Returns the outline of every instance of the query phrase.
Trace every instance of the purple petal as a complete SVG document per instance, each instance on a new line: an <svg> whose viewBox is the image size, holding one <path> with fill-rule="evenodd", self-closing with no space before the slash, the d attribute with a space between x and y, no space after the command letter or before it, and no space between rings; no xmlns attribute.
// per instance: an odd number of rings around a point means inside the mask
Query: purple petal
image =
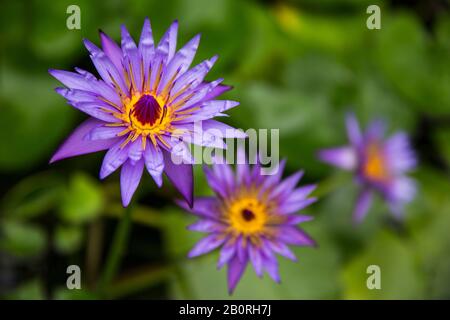
<svg viewBox="0 0 450 320"><path fill-rule="evenodd" d="M351 113L346 116L346 120L347 134L349 139L352 144L352 145L357 146L361 144L362 140L362 135L359 126L358 122L354 114Z"/></svg>
<svg viewBox="0 0 450 320"><path fill-rule="evenodd" d="M102 31L100 31L100 37L102 48L104 52L118 70L122 70L123 66L122 65L122 51L121 49L114 40L113 40L106 34Z"/></svg>
<svg viewBox="0 0 450 320"><path fill-rule="evenodd" d="M176 78L184 73L188 69L192 62L196 53L199 44L200 38L199 34L192 39L181 49L177 52L173 58L166 67L158 88L158 94L164 91L163 90L168 88L170 85L169 81L173 82Z"/></svg>
<svg viewBox="0 0 450 320"><path fill-rule="evenodd" d="M215 249L225 242L227 238L221 234L212 234L200 240L188 254L188 257L191 258L201 255L205 254Z"/></svg>
<svg viewBox="0 0 450 320"><path fill-rule="evenodd" d="M103 179L109 175L122 165L128 158L128 152L129 144L122 148L121 145L125 139L122 139L109 149L104 158L100 171L100 179Z"/></svg>
<svg viewBox="0 0 450 320"><path fill-rule="evenodd" d="M220 269L234 257L236 253L236 239L230 239L224 245L220 251L220 254L217 266L218 269Z"/></svg>
<svg viewBox="0 0 450 320"><path fill-rule="evenodd" d="M228 288L229 294L232 294L236 286L243 274L247 265L247 262L242 262L235 256L228 264L227 279L228 277Z"/></svg>
<svg viewBox="0 0 450 320"><path fill-rule="evenodd" d="M286 202L296 202L305 200L307 196L311 194L311 192L315 190L317 186L315 185L307 185L296 189L291 193L290 193L286 199Z"/></svg>
<svg viewBox="0 0 450 320"><path fill-rule="evenodd" d="M303 171L300 171L293 174L284 180L277 186L274 189L270 196L271 199L274 199L278 197L283 198L289 195L302 177L304 173Z"/></svg>
<svg viewBox="0 0 450 320"><path fill-rule="evenodd" d="M210 92L221 83L224 79L218 79L210 83L206 82L201 83L197 79L193 79L190 83L188 83L184 86L182 90L169 100L169 104L175 108L180 111L190 108L197 107L203 103L208 101L211 99L205 99L209 92ZM175 83L179 83L178 78ZM197 83L200 83L198 86ZM185 73L189 73L189 71ZM182 78L183 76L179 77ZM172 95L172 89L171 92Z"/></svg>
<svg viewBox="0 0 450 320"><path fill-rule="evenodd" d="M161 186L163 181L162 178L162 174L164 170L164 163L163 154L160 149L156 149L154 145L150 144L145 147L144 155L145 163L147 170L154 180L159 187Z"/></svg>
<svg viewBox="0 0 450 320"><path fill-rule="evenodd" d="M136 45L134 41L128 31L123 24L121 27L121 33L122 39L121 44L124 55L124 65L127 71L134 89L140 92L142 89L142 85L143 81L141 71L141 65L140 54Z"/></svg>
<svg viewBox="0 0 450 320"><path fill-rule="evenodd" d="M312 197L312 198L305 199L300 201L292 202L285 202L281 204L280 204L278 209L280 213L285 214L291 214L303 209L313 203L317 201L317 198Z"/></svg>
<svg viewBox="0 0 450 320"><path fill-rule="evenodd" d="M116 108L121 106L122 102L121 98L118 93L114 88L107 84L102 80L98 80L90 73L86 71L79 68L74 68L78 73L83 76L88 83L89 89L86 91L92 92L104 98L105 100L110 102L115 105ZM70 91L74 91L78 89L73 89Z"/></svg>
<svg viewBox="0 0 450 320"><path fill-rule="evenodd" d="M192 122L206 120L210 119L214 117L219 116L224 112L239 105L239 103L235 101L227 100L211 100L213 101L208 101L201 104L197 110L193 111L190 116L179 121L180 123L187 122ZM177 119L173 120L178 122Z"/></svg>
<svg viewBox="0 0 450 320"><path fill-rule="evenodd" d="M175 164L172 162L170 153L164 150L164 170L167 176L172 183L179 191L191 208L193 205L193 169L191 164Z"/></svg>
<svg viewBox="0 0 450 320"><path fill-rule="evenodd" d="M194 231L208 233L218 232L224 229L224 225L216 221L212 220L208 220L204 219L205 220L200 220L188 226L187 230Z"/></svg>
<svg viewBox="0 0 450 320"><path fill-rule="evenodd" d="M93 129L86 135L86 139L91 140L102 140L114 138L117 138L118 134L124 130L124 127L110 127L102 125Z"/></svg>
<svg viewBox="0 0 450 320"><path fill-rule="evenodd" d="M144 79L145 83L148 83L150 75L149 74L150 61L151 61L154 54L154 43L151 26L149 18L146 18L143 26L140 39L138 48L141 54L144 71Z"/></svg>
<svg viewBox="0 0 450 320"><path fill-rule="evenodd" d="M406 177L397 177L391 184L388 188L388 192L387 197L391 200L395 202L407 203L413 200L414 196L415 196L417 187L416 188L416 183L413 179Z"/></svg>
<svg viewBox="0 0 450 320"><path fill-rule="evenodd" d="M209 186L215 193L223 197L227 197L227 186L223 183L222 179L215 174L212 169L211 169L204 165L203 170Z"/></svg>
<svg viewBox="0 0 450 320"><path fill-rule="evenodd" d="M176 201L179 206L188 211L194 214L210 219L219 220L220 216L219 208L217 199L214 197L196 197L194 204L191 208L185 201Z"/></svg>
<svg viewBox="0 0 450 320"><path fill-rule="evenodd" d="M169 138L171 139L165 139L165 141L170 147L170 151L169 149L171 159L175 159L175 163L191 164L195 161L194 160L191 153L189 148L188 141L190 139L186 139L183 137L179 139L174 136L173 136ZM161 143L161 147L166 147L166 145L162 144Z"/></svg>
<svg viewBox="0 0 450 320"><path fill-rule="evenodd" d="M288 244L296 245L301 246L315 246L315 241L308 235L302 230L299 229L292 226L285 226L280 228L278 235L278 239Z"/></svg>
<svg viewBox="0 0 450 320"><path fill-rule="evenodd" d="M131 162L135 163L140 160L142 159L143 154L144 150L142 148L142 139L140 136L139 138L132 142L129 142L129 145L128 156Z"/></svg>
<svg viewBox="0 0 450 320"><path fill-rule="evenodd" d="M180 90L186 88L184 87L189 87L194 88L202 83L206 75L212 67L217 60L217 56L215 56L210 59L202 62L185 73L176 80L174 85L170 92L171 96L176 95ZM175 103L176 99L174 102Z"/></svg>
<svg viewBox="0 0 450 320"><path fill-rule="evenodd" d="M166 62L170 61L174 55L175 54L177 38L178 26L178 20L175 20L163 36L160 41L156 49L157 51L167 57Z"/></svg>
<svg viewBox="0 0 450 320"><path fill-rule="evenodd" d="M261 194L267 190L275 187L280 181L286 164L286 160L285 159L281 160L276 169L275 167L273 173L265 178L263 183L261 187Z"/></svg>
<svg viewBox="0 0 450 320"><path fill-rule="evenodd" d="M143 171L144 165L144 161L139 161L134 164L130 161L126 161L124 165L122 166L120 179L121 189L122 203L124 207L128 206L130 202L132 197L136 190L139 184Z"/></svg>
<svg viewBox="0 0 450 320"><path fill-rule="evenodd" d="M371 122L368 127L366 133L366 135L367 139L372 140L380 140L383 138L385 131L386 125L384 121L382 120L377 119L377 120Z"/></svg>
<svg viewBox="0 0 450 320"><path fill-rule="evenodd" d="M203 131L213 130L217 130L221 132L221 137L224 138L246 138L247 136L242 130L238 129L236 129L228 125L221 122L215 120L209 119L210 120L205 120L201 122L202 127Z"/></svg>
<svg viewBox="0 0 450 320"><path fill-rule="evenodd" d="M70 102L75 108L93 117L106 122L110 122L113 123L118 121L119 120L110 113L113 111L106 111L111 109L111 107L105 103L101 102Z"/></svg>
<svg viewBox="0 0 450 320"><path fill-rule="evenodd" d="M88 91L92 91L92 87L89 81L83 76L79 74L73 72L65 71L61 70L49 69L49 73L67 87L71 89L78 89Z"/></svg>
<svg viewBox="0 0 450 320"><path fill-rule="evenodd" d="M228 194L234 189L235 185L235 177L231 168L228 164L224 163L218 163L220 164L215 164L212 166L215 176L225 190Z"/></svg>
<svg viewBox="0 0 450 320"><path fill-rule="evenodd" d="M263 260L264 267L267 272L269 275L275 282L280 283L281 280L279 274L278 267L278 263L275 257L270 257L272 258L266 257L264 257L264 262Z"/></svg>
<svg viewBox="0 0 450 320"><path fill-rule="evenodd" d="M244 147L238 147L237 152L236 174L236 176L238 183L244 184L248 184L249 182L249 176L250 174L248 162L246 158L245 149Z"/></svg>
<svg viewBox="0 0 450 320"><path fill-rule="evenodd" d="M217 97L230 90L234 87L230 86L224 85L217 85L212 89L204 96L202 100L205 101L211 100L216 98Z"/></svg>
<svg viewBox="0 0 450 320"><path fill-rule="evenodd" d="M297 261L297 259L294 253L290 250L288 246L282 242L277 241L267 241L267 246L276 253L289 259L293 261Z"/></svg>
<svg viewBox="0 0 450 320"><path fill-rule="evenodd" d="M370 206L372 202L372 198L373 196L371 191L367 189L363 189L360 193L356 202L356 203L353 214L353 218L355 222L361 222L367 213Z"/></svg>
<svg viewBox="0 0 450 320"><path fill-rule="evenodd" d="M239 236L238 240L236 242L237 255L239 259L242 263L247 263L248 259L248 252L247 247L248 243L244 241L249 241L244 239L242 236Z"/></svg>
<svg viewBox="0 0 450 320"><path fill-rule="evenodd" d="M66 158L70 157L94 152L104 150L110 148L120 140L117 138L104 140L90 141L83 138L94 129L100 127L106 123L95 119L88 119L76 128L73 132L65 141L59 148L55 154L51 157L50 163Z"/></svg>
<svg viewBox="0 0 450 320"><path fill-rule="evenodd" d="M287 217L287 221L284 223L287 224L292 225L296 225L301 223L310 221L314 219L312 216L300 215L288 215Z"/></svg>
<svg viewBox="0 0 450 320"><path fill-rule="evenodd" d="M100 102L96 93L91 91L87 91L76 89L70 89L59 87L55 89L56 92L65 98L70 102Z"/></svg>
<svg viewBox="0 0 450 320"><path fill-rule="evenodd" d="M262 256L258 249L254 246L253 245L249 245L248 247L249 253L249 259L251 262L256 273L258 277L262 277L263 273Z"/></svg>
<svg viewBox="0 0 450 320"><path fill-rule="evenodd" d="M411 170L415 168L417 164L417 159L413 150L412 150L408 136L404 132L399 132L391 137L386 141L384 149L389 162L390 169L399 174Z"/></svg>
<svg viewBox="0 0 450 320"><path fill-rule="evenodd" d="M354 170L357 165L357 155L354 148L349 146L345 146L347 147L342 147L330 149L324 149L319 152L319 159L324 162L346 170Z"/></svg>
<svg viewBox="0 0 450 320"><path fill-rule="evenodd" d="M119 71L104 52L87 39L83 39L84 43L86 47L91 54L91 59L100 75L105 82L114 87L115 83L119 86L122 92L126 94L128 93L128 89L123 79L122 75Z"/></svg>

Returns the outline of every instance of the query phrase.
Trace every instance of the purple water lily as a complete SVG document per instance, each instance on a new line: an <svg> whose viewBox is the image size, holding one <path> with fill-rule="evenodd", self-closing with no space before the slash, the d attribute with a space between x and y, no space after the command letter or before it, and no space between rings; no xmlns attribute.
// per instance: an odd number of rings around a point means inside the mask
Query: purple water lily
<svg viewBox="0 0 450 320"><path fill-rule="evenodd" d="M398 217L402 216L404 204L409 202L415 197L416 187L414 180L406 176L407 172L415 168L417 161L407 135L401 131L384 140L385 125L380 119L371 123L365 133L361 132L359 125L354 115L347 115L346 124L350 146L321 150L318 157L323 161L346 170L350 170L355 173L356 181L361 187L360 192L354 210L353 217L356 222L361 222L369 210L372 200L374 191L378 192L388 204L393 214Z"/></svg>
<svg viewBox="0 0 450 320"><path fill-rule="evenodd" d="M200 36L196 36L176 53L176 43L178 21L173 23L156 46L154 43L150 22L148 17L144 23L138 46L123 25L121 47L105 34L100 32L102 50L86 39L84 43L101 78L97 78L88 72L75 67L75 72L56 70L48 70L51 74L67 87L55 89L59 94L66 98L69 104L92 117L79 126L63 144L50 160L52 162L69 157L104 150L108 150L104 158L99 177L104 179L122 165L120 180L123 206L127 206L136 190L145 166L158 186L162 185L163 171L192 207L193 194L192 158L187 145L189 141L203 146L206 142L200 138L193 139L193 122L201 121L204 127L213 128L222 133L222 137L243 137L238 131L229 131L229 126L211 119L239 104L233 101L214 99L231 88L221 84L222 79L211 82L204 81L206 75L216 61L217 55L189 69L199 44ZM183 164L175 164L171 158L175 155L183 158ZM211 144L211 136L206 143Z"/></svg>
<svg viewBox="0 0 450 320"><path fill-rule="evenodd" d="M209 184L215 193L216 197L204 197L196 198L193 208L187 207L185 203L179 202L180 206L199 217L199 221L188 227L190 230L208 233L206 237L198 242L188 255L190 258L205 254L221 246L218 268L228 264L228 289L231 295L250 261L256 273L260 278L265 270L276 283L280 281L277 259L275 253L295 261L296 257L287 245L312 246L316 243L302 230L296 227L297 224L312 220L310 216L293 214L315 202L316 198L308 198L309 194L316 188L312 185L296 188L297 184L304 172L298 172L284 180L280 179L286 161L281 162L277 172L272 175L261 175L259 163L252 168L246 164L245 155L241 149L238 154L238 162L235 174L227 163L215 164L211 168L205 167L205 173Z"/></svg>

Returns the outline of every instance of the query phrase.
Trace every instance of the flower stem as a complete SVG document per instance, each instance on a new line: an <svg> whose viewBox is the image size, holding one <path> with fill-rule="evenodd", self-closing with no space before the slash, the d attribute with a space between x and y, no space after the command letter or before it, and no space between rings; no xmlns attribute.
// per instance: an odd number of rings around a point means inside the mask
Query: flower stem
<svg viewBox="0 0 450 320"><path fill-rule="evenodd" d="M108 287L111 282L116 275L120 265L126 246L128 239L129 233L131 226L131 205L125 209L124 214L122 218L118 223L114 236L110 251L108 255L105 267L102 276L99 289L100 293L105 294L104 290Z"/></svg>

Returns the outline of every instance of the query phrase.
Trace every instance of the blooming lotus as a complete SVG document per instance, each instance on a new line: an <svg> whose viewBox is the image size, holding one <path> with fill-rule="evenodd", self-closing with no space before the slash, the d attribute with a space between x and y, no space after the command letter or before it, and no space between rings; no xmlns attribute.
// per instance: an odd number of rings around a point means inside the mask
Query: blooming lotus
<svg viewBox="0 0 450 320"><path fill-rule="evenodd" d="M184 208L199 217L199 221L189 226L190 230L209 234L198 242L188 255L191 258L205 254L221 246L218 268L228 264L228 289L231 294L239 281L248 263L252 264L257 275L261 277L265 270L275 282L280 282L276 253L294 261L296 257L287 245L312 246L316 243L301 229L295 225L312 220L311 216L294 214L317 200L308 196L315 188L314 184L295 188L304 172L297 172L284 180L280 179L286 161L281 162L277 172L272 175L261 175L261 165L257 164L252 168L246 164L245 157L241 149L238 155L238 161L236 173L224 162L215 164L210 168L204 168L208 183L217 196L210 197L199 197L195 199L194 205L191 209L183 202L178 203Z"/></svg>
<svg viewBox="0 0 450 320"><path fill-rule="evenodd" d="M354 172L360 191L354 210L353 217L356 222L360 222L366 215L370 207L374 192L379 193L389 206L393 214L398 217L402 216L404 204L410 202L414 197L416 190L415 182L405 174L416 166L417 161L407 135L401 131L384 140L385 124L380 120L372 122L363 134L356 119L353 115L348 115L346 121L347 131L350 145L332 149L327 149L320 151L319 156L321 160L340 168Z"/></svg>
<svg viewBox="0 0 450 320"><path fill-rule="evenodd" d="M206 143L204 139L193 139L193 123L201 121L204 128L214 128L223 133L222 137L233 137L241 135L230 133L229 126L211 119L239 104L233 101L214 99L231 88L221 84L222 79L210 82L205 81L205 77L216 61L216 56L189 69L199 44L200 36L196 36L176 52L177 20L171 25L157 45L154 43L150 22L148 17L144 23L139 43L136 44L125 27L121 28L121 47L104 33L100 32L102 50L88 40L83 41L100 76L99 79L87 71L75 67L75 72L49 69L50 74L60 81L65 87L56 89L72 106L90 116L69 137L52 157L51 162L69 157L108 149L99 172L102 180L121 166L120 179L122 200L124 207L128 205L138 185L145 167L158 186L162 186L163 171L191 206L193 198L192 158L187 144L191 142L201 145ZM175 164L171 156L182 157L183 164ZM218 147L223 147L223 140L219 139L222 143L216 142ZM211 136L207 140L211 145Z"/></svg>

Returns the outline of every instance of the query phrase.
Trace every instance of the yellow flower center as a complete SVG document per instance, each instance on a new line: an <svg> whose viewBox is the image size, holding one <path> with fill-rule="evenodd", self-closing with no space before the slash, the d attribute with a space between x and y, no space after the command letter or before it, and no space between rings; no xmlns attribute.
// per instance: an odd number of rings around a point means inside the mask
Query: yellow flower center
<svg viewBox="0 0 450 320"><path fill-rule="evenodd" d="M156 96L148 92L141 93L135 93L131 99L127 97L122 99L123 105L122 112L113 115L121 121L121 125L126 125L126 128L118 136L128 135L127 139L124 141L123 146L131 141L135 141L137 138L142 137L142 145L145 150L146 140L148 137L156 147L158 140L169 147L165 141L161 136L166 133L177 134L181 134L181 132L175 132L171 125L174 118L174 113L171 108L167 107L165 103L165 98L160 96Z"/></svg>
<svg viewBox="0 0 450 320"><path fill-rule="evenodd" d="M245 196L231 202L227 208L227 212L230 224L233 229L239 233L246 235L254 234L263 231L268 219L267 206L254 196Z"/></svg>
<svg viewBox="0 0 450 320"><path fill-rule="evenodd" d="M379 146L376 144L372 144L367 148L366 161L363 166L363 172L367 177L376 181L385 181L389 177L389 173L387 169L386 162L381 151Z"/></svg>

